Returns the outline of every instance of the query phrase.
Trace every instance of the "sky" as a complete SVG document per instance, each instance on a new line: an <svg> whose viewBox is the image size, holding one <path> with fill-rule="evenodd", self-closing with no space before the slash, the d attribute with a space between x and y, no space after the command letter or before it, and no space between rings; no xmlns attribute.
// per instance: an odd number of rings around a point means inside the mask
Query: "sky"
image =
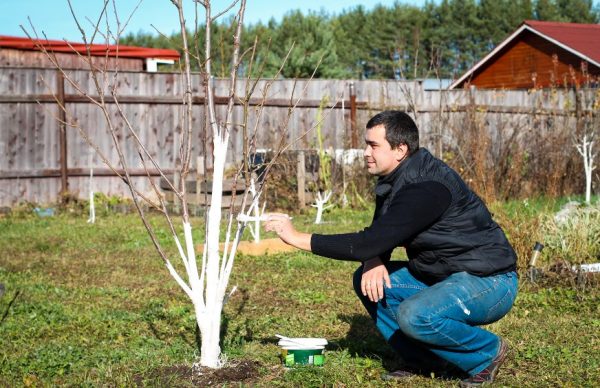
<svg viewBox="0 0 600 388"><path fill-rule="evenodd" d="M20 25L31 31L29 17L39 35L43 30L49 39L81 41L81 36L73 19L66 0L0 0L0 35L26 36ZM267 22L271 17L280 20L283 15L291 10L299 9L305 13L309 11L324 11L330 14L336 14L361 4L368 10L379 4L391 6L396 0L247 0L245 19L247 23ZM143 0L127 26L125 33L142 31L156 33L156 29L167 36L179 29L176 10L170 0ZM84 28L89 32L93 31L90 20L97 19L104 0L71 0L73 8ZM115 0L119 17L124 20L133 11L140 0ZM213 0L213 9L222 9L230 4L229 0ZM424 5L425 0L405 0L399 2L419 6ZM193 10L192 0L185 0L184 5ZM193 11L188 18L193 18Z"/></svg>

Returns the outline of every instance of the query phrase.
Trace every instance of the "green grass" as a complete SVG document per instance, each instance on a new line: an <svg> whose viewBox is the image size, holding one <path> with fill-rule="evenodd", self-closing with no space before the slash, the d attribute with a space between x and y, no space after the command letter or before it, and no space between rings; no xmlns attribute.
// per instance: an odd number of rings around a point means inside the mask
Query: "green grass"
<svg viewBox="0 0 600 388"><path fill-rule="evenodd" d="M0 300L0 386L129 386L133 385L162 386L189 386L188 380L178 376L157 377L165 367L191 364L198 357L192 305L167 273L136 215L112 215L99 218L95 225L87 225L85 216L60 215L51 218L11 217L0 219L0 282L5 284L6 292ZM358 264L318 258L305 252L259 257L239 256L229 286L239 286L224 309L222 347L230 360L256 360L262 365L254 384L260 386L387 386L378 377L396 363L392 350L384 343L353 293L350 279ZM600 378L600 329L599 292L596 286L581 289L564 282L551 283L541 287L522 281L517 302L509 315L488 328L508 339L513 351L497 380L501 386L596 386ZM317 336L329 339L325 367L300 368L287 371L282 367L275 333L291 336ZM553 204L535 203L535 210L526 210L533 205L521 202L492 206L503 226L525 256L539 213L555 208ZM329 233L360 229L371 221L371 211L338 211L324 215L325 225L312 226L313 213L294 215L294 223L302 230ZM404 386L456 387L457 381L416 377L407 381ZM174 254L176 249L166 233L160 232L159 237L168 253ZM201 226L194 232L201 237Z"/></svg>

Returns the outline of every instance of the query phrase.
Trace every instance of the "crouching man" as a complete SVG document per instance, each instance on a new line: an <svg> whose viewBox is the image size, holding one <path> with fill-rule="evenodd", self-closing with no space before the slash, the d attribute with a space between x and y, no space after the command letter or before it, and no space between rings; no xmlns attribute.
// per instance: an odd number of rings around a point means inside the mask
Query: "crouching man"
<svg viewBox="0 0 600 388"><path fill-rule="evenodd" d="M508 352L508 345L503 339L479 326L494 322L506 315L513 305L517 292L516 255L501 228L492 218L484 203L469 188L456 172L419 145L418 128L407 114L397 111L384 111L371 118L367 124L364 156L369 174L377 176L375 213L371 225L359 232L329 235L300 233L295 229L286 215L273 213L268 216L266 229L277 233L282 240L291 245L328 258L363 262L354 277L354 288L382 335L406 363L406 368L386 374L387 379L403 378L412 374L445 371L455 367L464 372L466 378L460 384L464 387L474 386L493 381ZM391 252L398 246L405 247L409 262L390 261Z"/></svg>

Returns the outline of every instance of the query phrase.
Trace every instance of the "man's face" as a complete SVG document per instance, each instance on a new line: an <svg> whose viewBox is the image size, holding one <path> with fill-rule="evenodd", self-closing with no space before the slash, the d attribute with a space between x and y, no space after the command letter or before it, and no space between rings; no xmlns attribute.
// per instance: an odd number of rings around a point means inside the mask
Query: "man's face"
<svg viewBox="0 0 600 388"><path fill-rule="evenodd" d="M364 157L367 164L367 169L370 174L378 176L385 176L392 172L406 156L408 149L406 145L402 144L393 150L390 144L385 138L386 131L384 125L379 125L366 130L365 137L366 147L364 151Z"/></svg>

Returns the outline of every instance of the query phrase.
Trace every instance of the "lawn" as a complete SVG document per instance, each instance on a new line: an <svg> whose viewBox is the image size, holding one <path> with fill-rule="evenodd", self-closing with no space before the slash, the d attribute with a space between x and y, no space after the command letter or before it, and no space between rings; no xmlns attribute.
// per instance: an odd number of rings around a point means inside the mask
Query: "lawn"
<svg viewBox="0 0 600 388"><path fill-rule="evenodd" d="M53 217L13 215L0 219L0 282L7 288L0 300L0 386L192 386L190 375L191 365L198 356L194 316L190 303L166 271L136 215L103 214L94 225L86 224L86 216L64 212ZM249 374L227 385L288 386L406 386L449 387L458 385L458 381L418 376L397 385L380 381L380 375L397 364L391 350L380 337L353 293L350 280L358 264L320 258L307 253L298 252L260 257L238 256L230 284L239 287L226 304L223 319L222 348L231 364L251 366ZM562 386L598 386L600 379L600 320L598 283L593 279L582 284L557 275L539 284L531 284L522 275L519 298L509 315L488 328L508 339L512 351L498 378L498 385L519 387ZM493 210L518 249L522 268L534 241L533 232L538 214L551 208L520 202L494 206ZM324 337L329 340L324 367L283 368L275 336L275 335ZM311 213L295 215L294 222L300 229L325 232L356 230L369 223L372 212L366 211L335 211L324 216L327 223L314 228ZM176 251L166 233L159 235L171 253ZM201 218L192 223L201 236Z"/></svg>

